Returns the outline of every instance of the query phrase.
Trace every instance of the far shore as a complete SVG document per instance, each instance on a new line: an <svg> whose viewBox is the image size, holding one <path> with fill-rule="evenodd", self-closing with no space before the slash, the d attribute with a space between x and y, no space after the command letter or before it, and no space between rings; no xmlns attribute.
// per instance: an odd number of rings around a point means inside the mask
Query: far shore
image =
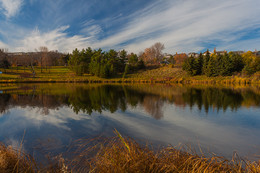
<svg viewBox="0 0 260 173"><path fill-rule="evenodd" d="M199 76L190 76L185 73L181 68L174 68L167 66L153 69L139 71L135 73L127 74L124 79L120 75L116 77L107 79L94 76L87 74L81 76L77 76L66 67L53 67L41 73L38 68L36 72L35 78L29 69L24 70L23 68L19 69L8 69L2 74L0 74L0 83L105 83L103 84L110 83L164 83L169 84L173 83L184 84L203 84L208 85L208 84L231 85L260 85L260 73L257 73L251 76L243 76L239 75L227 76L207 77L203 75Z"/></svg>

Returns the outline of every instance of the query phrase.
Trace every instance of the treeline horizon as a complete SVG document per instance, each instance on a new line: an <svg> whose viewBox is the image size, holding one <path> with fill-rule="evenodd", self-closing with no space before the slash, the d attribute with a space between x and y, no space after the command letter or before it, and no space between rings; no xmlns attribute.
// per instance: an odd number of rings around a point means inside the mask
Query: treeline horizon
<svg viewBox="0 0 260 173"><path fill-rule="evenodd" d="M205 75L208 77L225 76L229 76L234 74L243 73L241 74L251 75L259 71L260 71L260 56L258 56L252 52L250 51L241 54L232 52L229 52L229 53L225 51L221 54L217 53L214 49L214 53L210 54L208 50L204 56L201 52L198 57L198 58L191 56L185 60L182 67L184 71L186 71L189 75L193 76L200 75Z"/></svg>
<svg viewBox="0 0 260 173"><path fill-rule="evenodd" d="M132 52L128 52L124 50L117 51L113 49L105 51L101 49L93 49L90 47L80 50L76 48L70 54L64 54L57 51L48 51L48 47L40 47L38 52L34 52L8 55L2 48L0 51L0 68L6 69L20 66L27 67L31 67L33 73L34 73L33 66L41 67L41 73L45 68L46 71L53 66L66 66L77 75L89 74L103 78L120 77L125 78L127 73L134 73L147 67L152 66L170 65L173 67L178 67L182 69L192 76L201 75L205 75L209 77L220 76L229 76L235 74L242 74L251 75L260 70L260 56L250 51L240 53L230 51L229 53L225 51L221 54L220 54L214 50L214 54L209 52L194 56L195 53L185 54L187 53L177 53L173 55L169 54L163 53L164 47L162 43L158 42L138 54L138 55Z"/></svg>

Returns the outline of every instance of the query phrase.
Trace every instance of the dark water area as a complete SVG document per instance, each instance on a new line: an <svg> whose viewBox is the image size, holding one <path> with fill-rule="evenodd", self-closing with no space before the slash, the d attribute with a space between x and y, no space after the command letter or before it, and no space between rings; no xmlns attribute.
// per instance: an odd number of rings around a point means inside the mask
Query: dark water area
<svg viewBox="0 0 260 173"><path fill-rule="evenodd" d="M260 87L218 87L196 86L164 85L115 85L83 84L29 84L31 85L7 86L0 86L0 141L8 145L18 148L23 138L23 151L31 154L40 159L49 154L54 156L66 151L76 140L84 138L94 138L100 136L108 137L115 136L114 129L118 130L122 135L130 137L142 143L148 142L154 145L166 146L170 145L175 146L180 144L189 145L195 148L199 146L205 152L209 151L231 159L234 152L245 158L252 160L259 160L260 150Z"/></svg>

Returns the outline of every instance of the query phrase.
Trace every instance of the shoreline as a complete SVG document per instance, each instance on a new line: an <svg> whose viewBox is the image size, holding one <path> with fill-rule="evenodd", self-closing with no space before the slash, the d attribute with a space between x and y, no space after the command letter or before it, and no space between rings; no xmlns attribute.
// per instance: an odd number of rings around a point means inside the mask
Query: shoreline
<svg viewBox="0 0 260 173"><path fill-rule="evenodd" d="M157 83L164 84L202 84L206 85L211 84L232 85L260 85L260 80L255 80L248 78L242 78L237 80L235 79L222 79L217 77L215 78L211 78L204 80L199 80L190 78L188 79L181 79L183 78L170 80L164 79L137 79L133 78L123 79L118 78L110 79L86 79L64 80L43 79L38 80L33 78L28 80L0 80L1 85L2 84L15 83L101 83L105 84L110 83L124 83L128 84L130 83L151 84Z"/></svg>

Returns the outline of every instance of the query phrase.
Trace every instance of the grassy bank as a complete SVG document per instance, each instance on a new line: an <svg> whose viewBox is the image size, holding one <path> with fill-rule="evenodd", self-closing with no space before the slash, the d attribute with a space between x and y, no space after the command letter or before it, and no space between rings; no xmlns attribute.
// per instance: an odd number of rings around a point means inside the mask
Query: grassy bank
<svg viewBox="0 0 260 173"><path fill-rule="evenodd" d="M183 71L179 68L173 68L170 66L167 66L158 68L140 71L133 74L129 74L123 79L120 74L116 78L105 79L86 74L82 76L77 76L66 67L53 67L49 69L44 69L41 73L41 69L39 67L35 68L36 74L34 78L30 69L25 68L21 67L16 68L8 69L3 73L5 74L0 74L0 83L41 83L62 82L60 83L69 82L73 82L77 83L81 82L92 83L181 83L185 84L189 83L198 84L238 84L242 85L247 84L260 84L260 72L255 74L252 76L245 76L243 77L238 75L234 76L228 76L224 77L220 76L216 77L196 76L193 77L189 76ZM0 71L4 71L2 68Z"/></svg>
<svg viewBox="0 0 260 173"><path fill-rule="evenodd" d="M197 154L191 150L189 150L182 148L177 149L173 147L169 147L163 148L155 152L148 146L141 146L133 140L124 138L117 132L117 137L106 139L102 139L101 142L97 139L76 141L78 148L71 155L73 158L67 161L62 158L56 159L53 164L48 165L44 168L37 165L35 163L31 157L4 145L0 145L0 170L3 172L121 172L190 172L229 172L240 173L245 172L256 173L260 171L260 163L247 161L240 159L236 154L231 161L214 155L207 157L202 154Z"/></svg>

